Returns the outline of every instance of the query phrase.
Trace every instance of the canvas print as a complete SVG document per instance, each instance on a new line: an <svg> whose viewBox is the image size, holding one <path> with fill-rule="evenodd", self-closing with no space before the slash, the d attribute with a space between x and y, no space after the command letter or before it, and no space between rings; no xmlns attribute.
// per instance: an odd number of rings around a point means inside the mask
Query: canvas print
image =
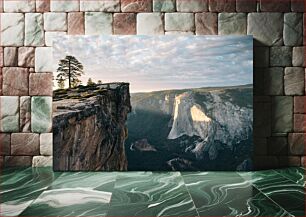
<svg viewBox="0 0 306 217"><path fill-rule="evenodd" d="M253 38L249 36L62 36L53 41L54 71L54 115L53 119L54 145L54 170L77 171L81 170L100 171L144 170L167 171L248 170L252 168L251 158L253 146Z"/></svg>

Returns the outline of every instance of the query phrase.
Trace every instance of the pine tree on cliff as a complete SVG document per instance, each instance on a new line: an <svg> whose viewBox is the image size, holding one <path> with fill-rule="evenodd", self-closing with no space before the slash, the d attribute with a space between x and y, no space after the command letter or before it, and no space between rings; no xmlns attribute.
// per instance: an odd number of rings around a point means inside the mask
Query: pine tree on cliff
<svg viewBox="0 0 306 217"><path fill-rule="evenodd" d="M72 88L79 85L80 83L79 77L84 74L83 67L83 65L73 56L67 55L63 60L62 58L59 62L59 66L57 70L59 73L57 76L57 81L59 82L62 80L68 80L69 88Z"/></svg>

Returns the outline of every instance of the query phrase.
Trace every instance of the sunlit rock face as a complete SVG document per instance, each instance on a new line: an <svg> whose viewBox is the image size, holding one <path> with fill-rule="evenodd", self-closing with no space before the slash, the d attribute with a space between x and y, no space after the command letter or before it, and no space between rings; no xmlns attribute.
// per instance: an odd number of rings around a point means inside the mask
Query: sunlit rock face
<svg viewBox="0 0 306 217"><path fill-rule="evenodd" d="M53 154L54 156L54 169L58 171L97 171L106 170L110 171L114 170L119 171L127 169L127 160L125 152L124 142L127 137L127 130L126 123L127 115L131 110L129 90L129 84L122 83L110 84L98 85L91 87L83 87L67 91L59 91L55 93L54 98L55 101L53 105L54 109L53 122L54 146Z"/></svg>
<svg viewBox="0 0 306 217"><path fill-rule="evenodd" d="M249 133L252 129L252 125L253 113L251 108L242 108L237 105L235 105L229 101L223 101L219 95L223 92L217 91L211 91L207 96L207 100L203 101L204 105L203 107L196 103L191 92L186 92L175 97L175 104L173 118L174 119L171 130L168 136L168 139L176 139L184 135L191 136L199 136L202 140L196 144L195 148L191 150L199 156L205 150L209 150L209 157L213 159L216 158L216 151L214 151L213 143L216 141L226 144L231 148L232 144L237 142L240 140L245 140L250 136Z"/></svg>

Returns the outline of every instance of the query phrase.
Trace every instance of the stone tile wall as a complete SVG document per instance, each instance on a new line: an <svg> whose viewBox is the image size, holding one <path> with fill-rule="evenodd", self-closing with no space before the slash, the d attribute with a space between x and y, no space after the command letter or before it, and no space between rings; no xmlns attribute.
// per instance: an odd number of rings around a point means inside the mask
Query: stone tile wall
<svg viewBox="0 0 306 217"><path fill-rule="evenodd" d="M52 161L52 121L51 117L52 95L52 38L57 35L135 34L166 35L170 34L193 35L242 35L249 34L254 36L254 155L255 165L257 169L286 166L296 166L305 165L305 95L305 34L304 23L306 19L303 0L164 0L0 0L1 23L0 44L0 164L8 166L32 166L50 165Z"/></svg>

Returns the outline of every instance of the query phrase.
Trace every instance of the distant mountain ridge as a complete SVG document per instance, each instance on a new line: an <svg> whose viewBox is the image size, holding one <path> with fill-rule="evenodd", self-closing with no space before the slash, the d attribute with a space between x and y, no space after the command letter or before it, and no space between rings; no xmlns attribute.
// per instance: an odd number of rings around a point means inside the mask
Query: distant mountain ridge
<svg viewBox="0 0 306 217"><path fill-rule="evenodd" d="M131 101L133 110L128 119L129 138L126 143L128 153L129 169L133 170L142 169L162 170L166 169L171 170L231 170L240 169L242 170L250 168L250 151L252 150L253 114L253 85L240 85L242 86L197 88L193 89L159 91L147 93L139 93L131 94ZM144 139L150 144L151 149L142 150L140 149L135 150L130 148ZM152 162L142 168L136 162L140 159L144 159L144 155L156 162L155 167ZM155 150L154 153L147 150ZM224 167L220 162L222 159Z"/></svg>

